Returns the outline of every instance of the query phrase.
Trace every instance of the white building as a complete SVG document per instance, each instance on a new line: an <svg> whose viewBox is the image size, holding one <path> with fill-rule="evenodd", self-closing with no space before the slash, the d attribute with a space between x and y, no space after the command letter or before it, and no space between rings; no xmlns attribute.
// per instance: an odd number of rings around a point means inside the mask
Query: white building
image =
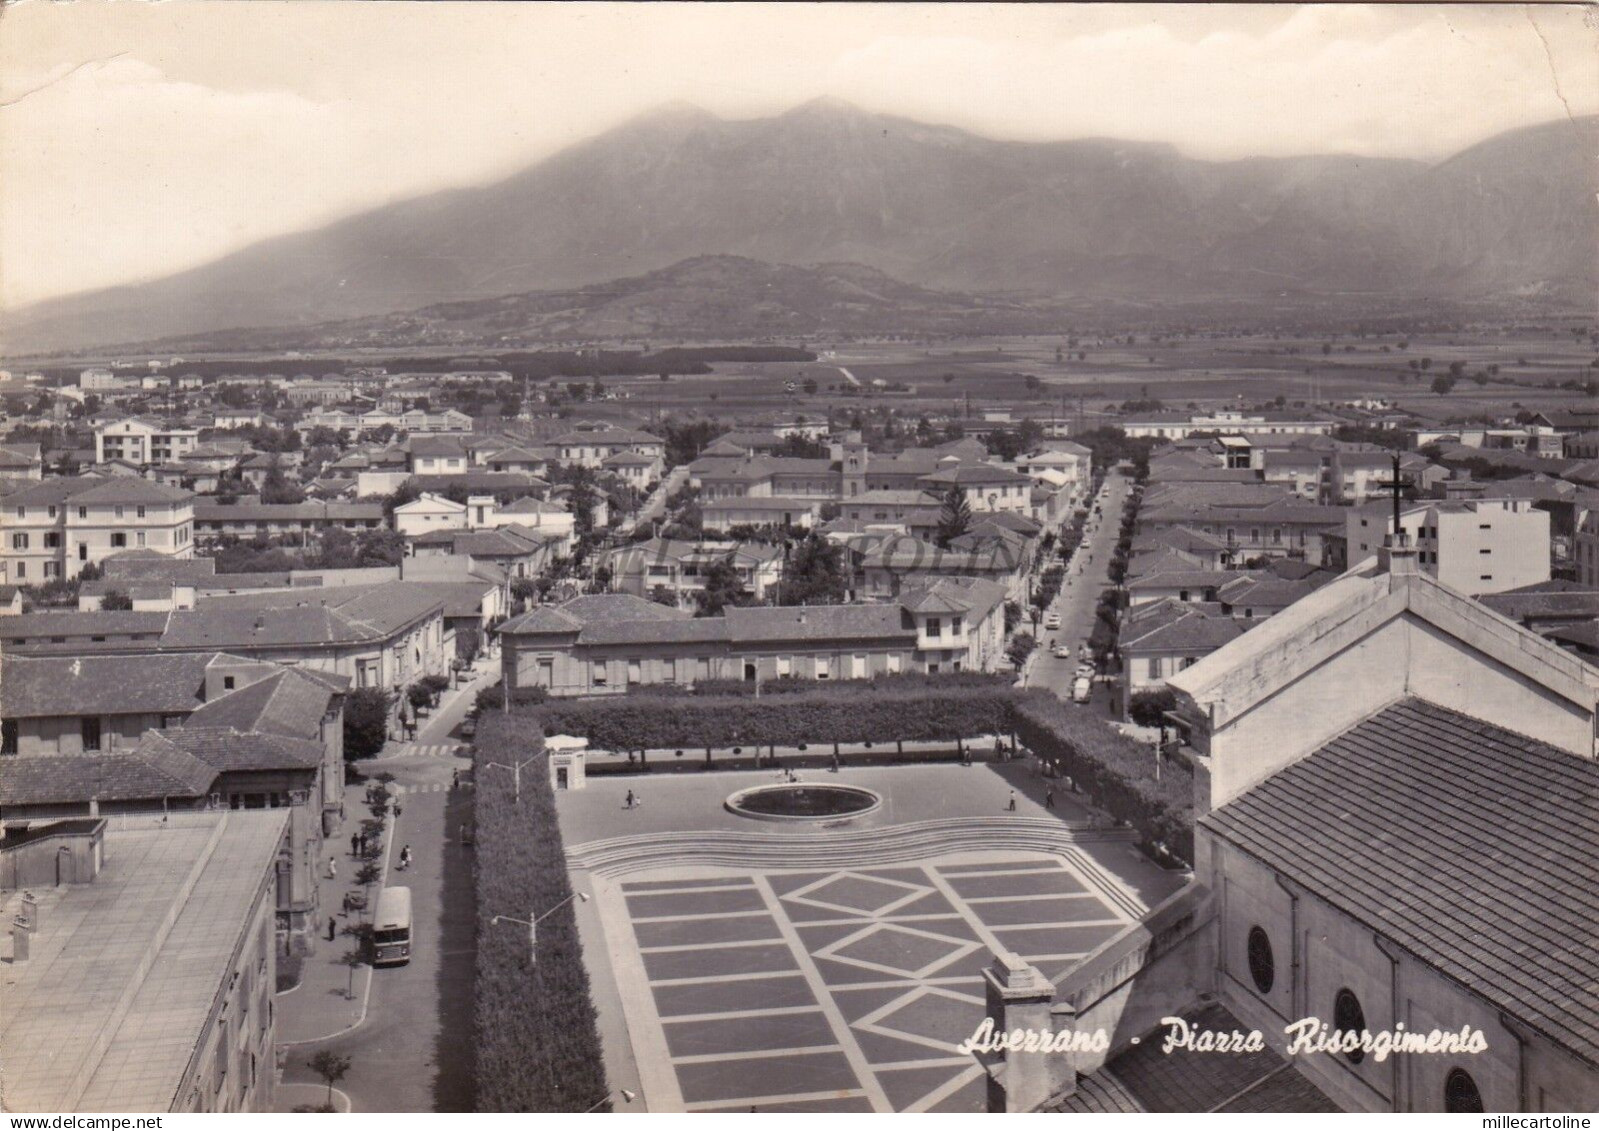
<svg viewBox="0 0 1599 1131"><path fill-rule="evenodd" d="M178 460L198 446L198 429L173 428L147 417L134 417L108 423L95 429L96 463L119 459L138 465L168 463Z"/></svg>
<svg viewBox="0 0 1599 1131"><path fill-rule="evenodd" d="M1399 521L1410 546L1417 550L1420 567L1451 588L1474 595L1499 592L1550 580L1550 514L1521 499L1487 499L1470 501L1450 500L1402 504ZM1394 529L1392 504L1375 502L1349 511L1346 520L1348 564L1352 567L1377 554Z"/></svg>
<svg viewBox="0 0 1599 1131"><path fill-rule="evenodd" d="M1128 438L1185 439L1195 433L1214 433L1232 435L1329 435L1334 427L1332 420L1297 419L1274 413L1248 414L1234 410L1222 410L1209 415L1195 414L1185 419L1179 416L1146 418L1121 422L1120 426Z"/></svg>
<svg viewBox="0 0 1599 1131"><path fill-rule="evenodd" d="M126 550L142 549L184 559L193 557L194 504L192 492L138 478L56 477L31 484L0 499L0 561L10 584L36 585L58 578L74 578L84 567Z"/></svg>

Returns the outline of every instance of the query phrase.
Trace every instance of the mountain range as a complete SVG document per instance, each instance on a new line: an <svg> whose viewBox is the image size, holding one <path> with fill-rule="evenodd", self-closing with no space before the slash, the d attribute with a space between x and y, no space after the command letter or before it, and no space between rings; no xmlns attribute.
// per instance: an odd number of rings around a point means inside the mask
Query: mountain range
<svg viewBox="0 0 1599 1131"><path fill-rule="evenodd" d="M1011 302L1299 300L1355 295L1402 304L1438 300L1562 304L1592 310L1599 285L1599 117L1561 120L1500 134L1439 163L1334 155L1205 162L1167 145L1097 139L1051 142L1000 140L821 100L763 120L724 120L684 104L662 108L487 186L441 192L367 211L322 228L267 240L197 268L150 282L63 297L6 314L0 328L11 352L204 335L235 327L310 327L416 310L447 316L449 304L500 300L500 326L599 337L590 319L561 319L560 304L594 286L625 288L668 267L718 256L818 268L836 298L857 289L866 305L904 303L906 330L923 314L955 303L1002 311ZM697 318L719 303L734 326L705 329L723 336L800 319L742 311L737 289L691 305ZM657 301L645 318L634 302L616 324L621 337L634 325L686 332L656 286Z"/></svg>

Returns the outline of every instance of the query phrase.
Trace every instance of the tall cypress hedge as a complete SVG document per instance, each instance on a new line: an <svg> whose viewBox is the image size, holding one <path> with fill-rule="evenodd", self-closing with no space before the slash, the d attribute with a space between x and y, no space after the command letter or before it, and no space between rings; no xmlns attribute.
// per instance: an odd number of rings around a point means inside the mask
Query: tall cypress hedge
<svg viewBox="0 0 1599 1131"><path fill-rule="evenodd" d="M582 1112L606 1098L608 1090L594 1008L572 905L568 904L538 924L536 961L529 963L528 928L514 923L490 924L496 913L530 920L572 896L542 740L512 717L486 716L476 736L476 813L477 961L475 1025L479 1110L487 1112ZM516 798L512 773L483 767L487 761L513 766L532 754L540 754L522 770L520 802Z"/></svg>
<svg viewBox="0 0 1599 1131"><path fill-rule="evenodd" d="M554 699L522 713L537 733L582 735L598 749L617 750L809 744L840 742L947 741L1009 732L1012 689L1002 682L938 688L911 686L869 691L844 687L755 697L740 695L687 696L641 693L585 699Z"/></svg>
<svg viewBox="0 0 1599 1131"><path fill-rule="evenodd" d="M1037 755L1072 777L1098 807L1137 828L1147 843L1163 841L1172 855L1190 863L1193 859L1193 772L1184 764L1170 760L1162 764L1160 780L1154 779L1155 755L1151 747L1115 731L1096 716L1067 703L1042 688L1016 693L1012 706L1013 728L1020 741Z"/></svg>

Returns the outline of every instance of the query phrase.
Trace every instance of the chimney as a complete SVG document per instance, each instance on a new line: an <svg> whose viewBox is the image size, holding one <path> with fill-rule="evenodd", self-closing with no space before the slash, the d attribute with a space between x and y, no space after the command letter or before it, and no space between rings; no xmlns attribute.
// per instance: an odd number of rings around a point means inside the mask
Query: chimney
<svg viewBox="0 0 1599 1131"><path fill-rule="evenodd" d="M1411 546L1408 533L1401 529L1396 529L1385 541L1378 553L1379 568L1394 578L1413 576L1420 572L1417 551Z"/></svg>

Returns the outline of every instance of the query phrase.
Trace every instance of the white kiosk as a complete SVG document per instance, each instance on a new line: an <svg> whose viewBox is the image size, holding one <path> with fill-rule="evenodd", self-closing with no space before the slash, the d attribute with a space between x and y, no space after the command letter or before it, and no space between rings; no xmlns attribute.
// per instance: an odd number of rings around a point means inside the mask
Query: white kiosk
<svg viewBox="0 0 1599 1131"><path fill-rule="evenodd" d="M558 791L584 789L586 785L585 765L589 742L584 738L568 735L556 735L545 738L545 747L548 752L552 788Z"/></svg>

